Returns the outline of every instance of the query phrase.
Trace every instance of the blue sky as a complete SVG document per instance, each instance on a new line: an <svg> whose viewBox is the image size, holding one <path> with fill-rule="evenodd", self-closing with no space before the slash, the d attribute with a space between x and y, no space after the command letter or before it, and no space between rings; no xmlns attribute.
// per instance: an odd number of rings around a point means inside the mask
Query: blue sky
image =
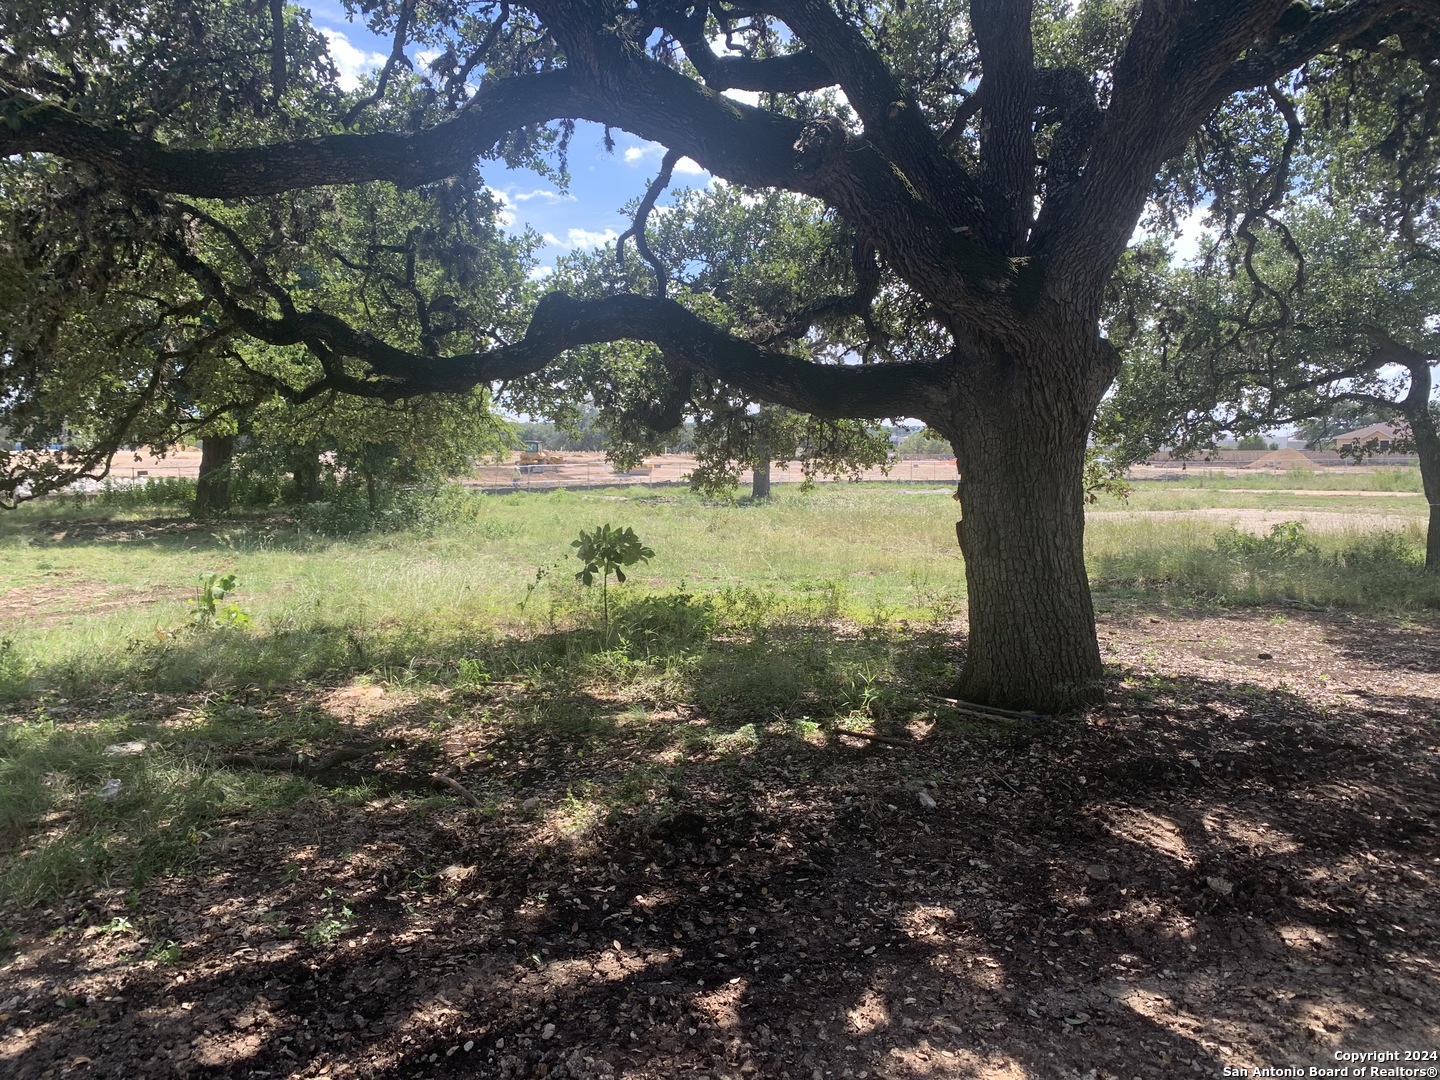
<svg viewBox="0 0 1440 1080"><path fill-rule="evenodd" d="M536 274L548 273L559 256L572 249L596 247L616 238L631 222L619 211L628 202L642 195L659 169L664 149L613 128L614 152L605 150L602 126L581 121L568 152L571 181L568 191L560 191L551 181L527 170L512 170L497 162L482 162L482 174L487 185L504 203L507 223L513 231L533 228L547 240L536 254L541 265ZM331 56L347 86L356 86L363 75L381 68L391 49L391 40L375 36L361 23L350 22L339 0L318 0L310 6L314 24L329 40ZM707 187L714 179L689 158L678 164L671 189ZM427 55L413 48L406 51L419 68Z"/></svg>

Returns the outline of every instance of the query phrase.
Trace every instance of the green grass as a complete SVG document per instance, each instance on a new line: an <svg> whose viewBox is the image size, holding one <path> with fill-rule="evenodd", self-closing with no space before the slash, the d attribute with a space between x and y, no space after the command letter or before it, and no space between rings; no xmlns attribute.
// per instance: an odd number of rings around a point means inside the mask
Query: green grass
<svg viewBox="0 0 1440 1080"><path fill-rule="evenodd" d="M963 573L953 537L954 504L942 497L907 496L847 486L808 496L786 490L767 506L736 505L684 495L625 491L476 496L477 519L426 535L392 533L329 541L270 526L228 524L212 532L147 533L141 540L98 541L74 525L74 509L28 508L0 520L0 591L41 600L39 616L11 620L0 632L11 644L0 658L0 699L50 684L72 692L88 685L125 682L170 689L194 689L235 682L277 685L345 669L405 666L416 656L453 656L480 632L554 625L600 599L571 587L570 543L579 529L607 521L632 526L658 554L619 591L637 593L686 589L707 593L744 592L775 608L918 615L953 596ZM241 583L232 598L250 616L250 633L206 636L202 649L184 632L197 579L204 572L235 573ZM143 517L114 514L110 531L143 528ZM541 568L548 574L522 611L520 607Z"/></svg>
<svg viewBox="0 0 1440 1080"><path fill-rule="evenodd" d="M1180 520L1135 514L1093 519L1087 531L1087 559L1096 596L1153 596L1172 601L1230 607L1291 602L1323 608L1393 612L1440 608L1440 582L1423 573L1425 535L1419 519L1401 530L1302 531L1303 542L1292 550L1235 528L1221 518Z"/></svg>
<svg viewBox="0 0 1440 1080"><path fill-rule="evenodd" d="M0 849L19 853L0 864L0 896L30 901L57 895L80 885L115 882L131 887L194 862L217 817L291 804L315 790L309 781L289 774L227 768L216 764L213 758L228 747L245 746L256 737L256 717L213 702L193 711L184 730L119 711L73 726L42 703L27 716L0 724ZM266 738L302 743L328 732L325 718L278 715L264 719Z"/></svg>
<svg viewBox="0 0 1440 1080"><path fill-rule="evenodd" d="M957 658L946 630L960 610L964 573L954 539L955 505L943 490L841 484L806 493L783 489L765 506L643 490L477 496L457 523L420 530L326 540L274 518L238 519L198 531L153 510L47 504L0 516L0 700L12 703L0 720L0 901L40 902L95 883L127 887L204 864L208 844L231 822L307 799L363 804L376 794L364 776L296 774L225 764L224 755L314 752L391 732L383 718L354 725L325 710L323 687L359 679L410 692L416 704L396 735L418 762L387 773L420 814L437 805L426 764L451 724L490 725L515 737L557 742L583 761L624 745L624 764L573 789L561 810L577 833L614 814L659 811L691 761L738 770L766 739L823 739L834 727L902 724L953 682ZM1222 607L1281 602L1395 612L1440 606L1440 587L1422 575L1424 500L1297 496L1160 482L1139 484L1128 504L1098 503L1087 530L1087 553L1099 601L1134 598ZM577 584L569 541L600 522L632 527L657 556L612 593L612 626L601 628L598 591ZM1236 533L1223 515L1186 518L1147 511L1217 508L1400 514L1415 522L1397 531L1304 532L1269 540ZM188 601L203 572L236 573L245 626L197 628ZM343 933L344 915L331 913L312 937ZM485 808L503 805L507 789L481 793ZM700 721L676 723L677 703ZM629 760L638 739L648 763ZM111 748L143 743L133 756Z"/></svg>
<svg viewBox="0 0 1440 1080"><path fill-rule="evenodd" d="M1419 467L1352 466L1338 471L1317 471L1292 467L1282 471L1226 469L1195 466L1185 470L1183 479L1155 482L1184 487L1218 489L1276 489L1357 490L1395 492L1420 492L1422 488ZM1168 466L1178 470L1178 463Z"/></svg>

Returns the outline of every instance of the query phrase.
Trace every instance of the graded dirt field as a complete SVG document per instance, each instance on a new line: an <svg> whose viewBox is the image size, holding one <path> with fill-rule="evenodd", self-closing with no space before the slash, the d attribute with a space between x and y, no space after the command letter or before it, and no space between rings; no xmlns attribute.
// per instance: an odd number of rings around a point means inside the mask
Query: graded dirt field
<svg viewBox="0 0 1440 1080"><path fill-rule="evenodd" d="M505 462L479 465L460 482L470 487L537 489L560 486L603 486L653 483L682 484L696 463L692 455L657 455L647 459L645 467L618 473L605 458L603 452L556 452L564 463L521 466L518 452ZM201 457L198 449L179 449L160 456L147 449L123 452L112 458L109 477L116 482L129 483L149 477L197 477ZM860 475L868 480L954 481L955 475L954 459L944 458L905 459L887 473L878 468L867 469ZM772 470L772 483L799 483L805 478L800 463L777 463ZM741 476L742 485L750 485L751 473L747 470Z"/></svg>

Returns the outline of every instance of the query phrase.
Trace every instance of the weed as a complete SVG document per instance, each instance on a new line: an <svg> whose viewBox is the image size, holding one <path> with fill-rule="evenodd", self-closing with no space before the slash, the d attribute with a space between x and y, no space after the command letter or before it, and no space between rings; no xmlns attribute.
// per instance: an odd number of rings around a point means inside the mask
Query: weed
<svg viewBox="0 0 1440 1080"><path fill-rule="evenodd" d="M1315 544L1306 538L1304 523L1292 520L1274 524L1267 536L1257 536L1234 528L1216 537L1214 544L1217 552L1251 571L1271 567L1284 562L1313 558L1319 551Z"/></svg>
<svg viewBox="0 0 1440 1080"><path fill-rule="evenodd" d="M174 940L168 940L163 943L152 946L146 954L145 958L158 964L165 965L177 963L181 959L183 951L182 946Z"/></svg>
<svg viewBox="0 0 1440 1080"><path fill-rule="evenodd" d="M221 628L242 628L250 622L249 617L236 602L222 603L239 585L236 574L201 573L199 577L200 584L195 597L191 601L193 626L202 630Z"/></svg>
<svg viewBox="0 0 1440 1080"><path fill-rule="evenodd" d="M354 913L349 906L338 900L335 889L327 887L324 894L327 904L323 916L313 925L304 931L303 935L306 941L313 945L330 945L351 929L355 919Z"/></svg>
<svg viewBox="0 0 1440 1080"><path fill-rule="evenodd" d="M476 687L488 684L491 680L491 676L487 670L483 661L474 658L462 657L456 662L457 674L457 684L464 686Z"/></svg>
<svg viewBox="0 0 1440 1080"><path fill-rule="evenodd" d="M609 630L608 579L612 572L620 585L626 581L624 568L648 561L656 554L651 548L644 546L632 528L614 529L608 524L603 524L590 532L582 530L571 546L577 549L576 556L582 563L582 569L575 574L575 579L590 587L598 574L602 584L603 620L607 635Z"/></svg>

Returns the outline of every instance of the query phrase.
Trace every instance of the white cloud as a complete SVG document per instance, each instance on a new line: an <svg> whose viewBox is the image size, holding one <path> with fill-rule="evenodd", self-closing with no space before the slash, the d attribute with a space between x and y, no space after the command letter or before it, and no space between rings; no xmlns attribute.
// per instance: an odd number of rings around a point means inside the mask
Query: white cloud
<svg viewBox="0 0 1440 1080"><path fill-rule="evenodd" d="M636 166L653 158L659 158L664 152L664 147L656 143L648 143L627 148L623 154L626 164ZM678 174L691 176L706 175L707 170L689 157L682 157L676 164L674 171Z"/></svg>
<svg viewBox="0 0 1440 1080"><path fill-rule="evenodd" d="M505 192L492 188L487 191L499 203L501 208L497 213L496 218L502 226L508 228L516 222L516 215L512 209L513 203L511 199Z"/></svg>
<svg viewBox="0 0 1440 1080"><path fill-rule="evenodd" d="M1197 258L1202 247L1214 239L1215 233L1206 220L1211 205L1205 203L1193 209L1178 222L1178 232L1174 235L1165 234L1165 239L1170 243L1173 258L1182 263L1191 261ZM1130 240L1131 245L1140 243L1157 235L1143 221L1136 226Z"/></svg>
<svg viewBox="0 0 1440 1080"><path fill-rule="evenodd" d="M343 90L352 91L359 88L361 77L382 68L388 57L382 53L363 50L351 44L344 32L332 28L320 27L320 32L326 39L330 56L339 73L338 83Z"/></svg>
<svg viewBox="0 0 1440 1080"><path fill-rule="evenodd" d="M543 243L550 246L563 246L559 238L550 232L545 232L542 236Z"/></svg>
<svg viewBox="0 0 1440 1080"><path fill-rule="evenodd" d="M602 231L596 231L579 228L569 228L567 232L568 247L577 248L592 248L599 247L617 240L619 234L614 230L608 228Z"/></svg>
<svg viewBox="0 0 1440 1080"><path fill-rule="evenodd" d="M554 273L554 266L544 265L539 265L530 269L527 275L530 280L535 281L540 281Z"/></svg>
<svg viewBox="0 0 1440 1080"><path fill-rule="evenodd" d="M578 201L574 194L562 193L547 189L537 189L531 191L514 194L507 197L507 201L512 201L516 203L523 203L539 198L551 204L562 202L573 202Z"/></svg>
<svg viewBox="0 0 1440 1080"><path fill-rule="evenodd" d="M415 56L416 68L428 69L432 62L442 55L440 51L436 50L425 50L423 49L416 52Z"/></svg>
<svg viewBox="0 0 1440 1080"><path fill-rule="evenodd" d="M625 163L631 165L636 165L652 157L656 157L662 154L663 149L658 143L649 143L638 146L626 148L623 155Z"/></svg>
<svg viewBox="0 0 1440 1080"><path fill-rule="evenodd" d="M1175 243L1175 252L1177 257L1188 262L1198 257L1202 244L1214 238L1213 232L1205 219L1209 211L1209 206L1205 205L1197 208L1181 221L1179 233Z"/></svg>
<svg viewBox="0 0 1440 1080"><path fill-rule="evenodd" d="M735 89L722 90L722 95L751 107L759 107L761 93L755 91Z"/></svg>

